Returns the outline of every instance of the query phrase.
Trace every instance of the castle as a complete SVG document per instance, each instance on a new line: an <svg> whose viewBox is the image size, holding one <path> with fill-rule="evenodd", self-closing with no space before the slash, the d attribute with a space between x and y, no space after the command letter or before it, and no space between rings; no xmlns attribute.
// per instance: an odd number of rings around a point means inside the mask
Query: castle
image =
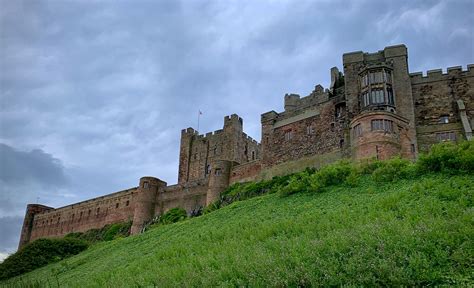
<svg viewBox="0 0 474 288"><path fill-rule="evenodd" d="M468 65L464 72L460 66L448 68L445 74L441 69L428 71L425 77L421 72L409 73L407 60L408 54L405 45L389 46L375 53L352 52L343 55L343 74L335 67L331 69L331 82L329 90L317 85L312 93L304 98L292 93L284 96L284 112L271 111L261 115L262 138L260 143L243 133L243 120L235 114L224 118L223 129L202 135L192 128L182 129L180 146L178 184L170 185L154 177L141 177L138 186L100 197L58 208L35 204L28 204L21 233L19 248L38 238L63 236L72 232L80 232L118 222L132 221L131 234L137 234L154 217L174 207L182 207L192 214L217 199L222 191L233 183L265 179L301 170L307 167L316 167L344 158L357 160L368 158L386 159L397 155L409 159L416 159L419 152L428 150L432 144L442 141L457 141L461 139L471 139L474 122L474 65Z"/></svg>

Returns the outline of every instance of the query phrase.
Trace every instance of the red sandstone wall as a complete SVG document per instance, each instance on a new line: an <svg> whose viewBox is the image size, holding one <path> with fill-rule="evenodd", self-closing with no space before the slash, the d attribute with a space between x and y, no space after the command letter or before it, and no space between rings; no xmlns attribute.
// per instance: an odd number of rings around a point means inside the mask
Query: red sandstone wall
<svg viewBox="0 0 474 288"><path fill-rule="evenodd" d="M132 201L132 194L136 191L136 187L126 190L70 205L60 208L50 210L40 214L36 214L34 218L33 227L30 241L40 238L58 237L73 232L83 232L92 229L101 228L108 224L132 220L133 216L133 210L134 204Z"/></svg>
<svg viewBox="0 0 474 288"><path fill-rule="evenodd" d="M235 166L231 169L230 176L230 184L236 183L237 182L241 182L254 181L256 178L260 173L262 169L260 160L256 160L258 161L254 161L246 163L241 165Z"/></svg>
<svg viewBox="0 0 474 288"><path fill-rule="evenodd" d="M178 184L166 187L161 194L157 195L157 199L155 209L155 215L160 215L173 208L178 207L184 208L188 213L188 214L197 209L206 205L206 197L208 184L206 179L201 180L182 184Z"/></svg>

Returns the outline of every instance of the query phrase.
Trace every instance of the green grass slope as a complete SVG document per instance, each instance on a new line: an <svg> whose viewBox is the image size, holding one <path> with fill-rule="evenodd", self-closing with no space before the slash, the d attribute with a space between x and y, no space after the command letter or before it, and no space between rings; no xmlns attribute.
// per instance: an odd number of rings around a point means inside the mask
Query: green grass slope
<svg viewBox="0 0 474 288"><path fill-rule="evenodd" d="M328 187L323 193L299 193L285 197L275 193L233 203L206 215L174 224L159 226L140 235L97 244L80 254L0 284L7 287L57 287L150 287L269 286L283 286L298 287L341 285L367 286L434 285L473 285L474 245L473 175L449 176L443 174L427 174L415 179L384 183L374 182L370 176L362 175L356 188L345 185Z"/></svg>

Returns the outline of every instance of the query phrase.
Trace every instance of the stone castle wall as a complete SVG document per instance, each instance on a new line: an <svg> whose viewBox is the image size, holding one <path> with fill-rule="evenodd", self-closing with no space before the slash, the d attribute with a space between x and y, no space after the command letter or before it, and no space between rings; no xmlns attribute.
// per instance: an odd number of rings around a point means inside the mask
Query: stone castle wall
<svg viewBox="0 0 474 288"><path fill-rule="evenodd" d="M113 223L133 220L131 234L139 233L151 219L176 207L183 207L190 216L219 198L220 193L233 183L262 180L299 171L309 167L317 168L343 158L356 160L365 159L386 159L396 156L415 160L419 152L428 150L432 144L442 141L458 141L462 139L471 139L474 125L474 65L468 65L464 72L461 67L448 68L446 74L439 70L429 70L426 77L421 73L408 73L408 49L403 45L395 45L374 53L355 52L343 54L343 74L335 66L331 70L331 85L328 90L319 85L306 98L292 93L284 95L284 112L271 111L261 115L262 135L261 144L246 135L243 131L243 120L235 114L225 117L222 129L202 135L192 128L182 130L181 135L178 176L178 184L168 186L165 182L153 177L140 178L139 186L111 194L56 209L38 204L28 204L21 234L20 247L33 240L44 237L60 237L72 232L81 232Z"/></svg>
<svg viewBox="0 0 474 288"><path fill-rule="evenodd" d="M469 122L471 129L474 125L474 65L468 65L467 70L463 71L461 66L447 68L447 73L442 73L441 69L427 71L427 76L423 76L422 72L411 73L410 78L413 89L415 113L415 120L420 149L422 151L427 151L432 144L439 142L439 134L452 132L457 140L464 138L465 130L462 123L462 112L457 101L461 100L464 104L466 119Z"/></svg>

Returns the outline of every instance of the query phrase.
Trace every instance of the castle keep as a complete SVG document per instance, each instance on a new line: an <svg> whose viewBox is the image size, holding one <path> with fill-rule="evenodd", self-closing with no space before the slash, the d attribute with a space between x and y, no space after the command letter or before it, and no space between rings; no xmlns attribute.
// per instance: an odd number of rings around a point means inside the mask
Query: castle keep
<svg viewBox="0 0 474 288"><path fill-rule="evenodd" d="M328 90L319 85L306 98L296 94L285 94L283 112L270 111L261 115L262 138L260 143L243 133L243 120L235 114L224 118L223 129L202 135L192 128L182 129L180 147L178 181L174 186L153 177L142 177L136 187L59 208L54 208L36 204L28 204L21 235L19 247L39 238L63 236L72 232L81 232L113 223L125 221L133 221L131 233L136 235L154 217L174 207L182 207L191 215L218 198L221 192L233 183L264 179L297 171L309 167L316 167L344 158L356 160L371 158L382 159L398 156L409 159L416 159L419 153L428 150L432 144L443 141L458 141L462 139L471 139L474 122L474 65L468 65L465 71L460 66L448 68L445 74L441 69L428 71L425 76L421 72L408 73L407 48L403 45L388 47L375 53L352 52L343 55L343 73L335 67L331 69L331 83Z"/></svg>

